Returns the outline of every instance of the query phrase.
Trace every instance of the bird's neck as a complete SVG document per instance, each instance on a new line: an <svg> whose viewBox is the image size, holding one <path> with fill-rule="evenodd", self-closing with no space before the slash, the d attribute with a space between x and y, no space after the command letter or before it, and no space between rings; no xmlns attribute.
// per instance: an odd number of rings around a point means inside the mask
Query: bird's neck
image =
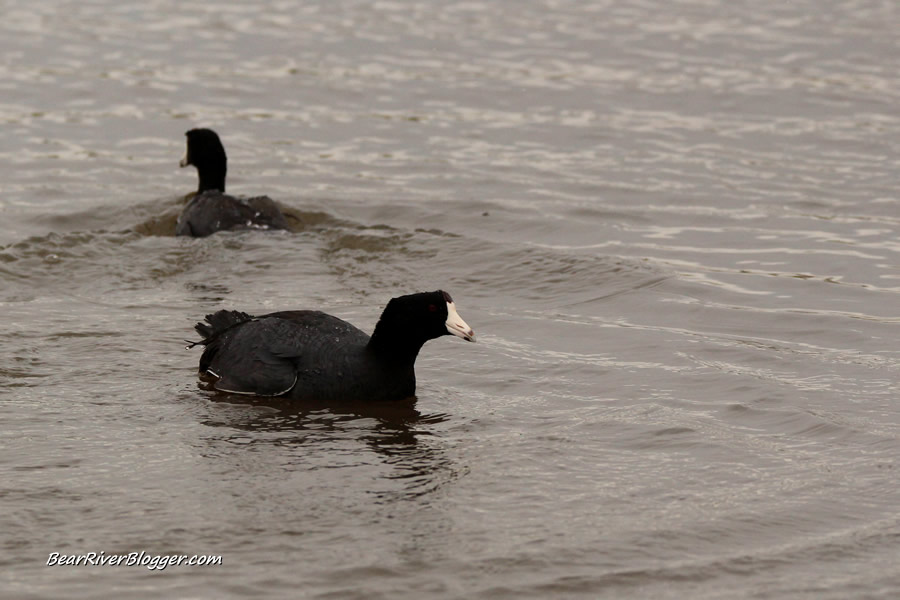
<svg viewBox="0 0 900 600"><path fill-rule="evenodd" d="M198 194L212 190L216 190L222 193L225 193L225 177L226 173L225 169L212 171L208 169L198 170L199 179Z"/></svg>
<svg viewBox="0 0 900 600"><path fill-rule="evenodd" d="M368 349L376 354L379 358L396 363L413 365L419 352L426 341L409 336L398 335L396 331L390 330L388 326L379 321L367 345Z"/></svg>

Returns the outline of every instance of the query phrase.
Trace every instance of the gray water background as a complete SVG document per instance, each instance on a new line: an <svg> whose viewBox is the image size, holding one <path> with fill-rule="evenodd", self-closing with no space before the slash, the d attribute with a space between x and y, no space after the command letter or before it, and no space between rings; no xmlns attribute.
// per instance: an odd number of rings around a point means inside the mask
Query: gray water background
<svg viewBox="0 0 900 600"><path fill-rule="evenodd" d="M11 1L2 3L0 53L0 594L4 598L895 598L900 596L900 351L900 175L900 5L892 1L629 1L500 0L493 2L334 1L330 2ZM217 397L197 387L193 324L213 310L324 309L369 330L390 296L441 288L450 291L479 342L442 338L426 345L418 361L418 399L388 407L282 406ZM170 235L196 173L177 169L186 128L216 128L230 153L229 192L272 195L295 219L289 234L226 233L195 241ZM46 567L49 553L221 554L219 567Z"/></svg>

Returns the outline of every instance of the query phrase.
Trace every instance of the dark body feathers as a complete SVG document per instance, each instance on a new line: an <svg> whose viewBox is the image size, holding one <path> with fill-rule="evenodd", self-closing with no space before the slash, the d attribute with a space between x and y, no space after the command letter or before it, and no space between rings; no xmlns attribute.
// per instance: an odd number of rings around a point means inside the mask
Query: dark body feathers
<svg viewBox="0 0 900 600"><path fill-rule="evenodd" d="M287 229L288 225L284 216L271 198L266 196L244 199L238 198L212 190L194 196L185 208L177 221L175 235L180 236L205 237L218 231L250 229L277 230Z"/></svg>

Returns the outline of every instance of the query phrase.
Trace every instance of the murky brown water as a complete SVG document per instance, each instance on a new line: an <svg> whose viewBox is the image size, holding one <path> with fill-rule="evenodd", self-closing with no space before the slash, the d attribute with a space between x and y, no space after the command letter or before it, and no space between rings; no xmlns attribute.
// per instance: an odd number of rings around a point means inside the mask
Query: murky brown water
<svg viewBox="0 0 900 600"><path fill-rule="evenodd" d="M497 1L469 2L189 3L155 0L144 2L6 2L0 22L0 466L0 595L5 598L893 598L900 595L900 350L900 79L900 9L895 2L658 2ZM213 310L325 309L369 330L392 295L441 288L449 290L480 343L445 338L427 344L418 362L418 399L390 406L284 406L217 397L198 389L192 324ZM170 236L184 195L196 187L195 173L177 169L186 128L218 129L230 155L229 192L271 195L293 216L294 232L221 234L197 241ZM221 567L45 567L50 554L221 554Z"/></svg>

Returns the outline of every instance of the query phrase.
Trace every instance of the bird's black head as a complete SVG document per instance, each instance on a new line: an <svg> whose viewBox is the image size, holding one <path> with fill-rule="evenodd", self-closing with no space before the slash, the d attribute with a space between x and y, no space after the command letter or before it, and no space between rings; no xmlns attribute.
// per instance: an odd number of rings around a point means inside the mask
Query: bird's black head
<svg viewBox="0 0 900 600"><path fill-rule="evenodd" d="M192 164L197 168L199 179L198 194L210 190L217 190L224 193L225 189L225 178L227 170L227 156L218 135L210 129L199 128L190 130L185 133L186 139L186 151L179 164L181 168Z"/></svg>
<svg viewBox="0 0 900 600"><path fill-rule="evenodd" d="M401 356L412 353L413 359L423 344L429 340L445 335L455 335L469 341L475 342L474 332L457 313L454 303L448 292L440 291L412 294L392 299L384 310L372 336L370 346L378 348L380 352L396 353Z"/></svg>

